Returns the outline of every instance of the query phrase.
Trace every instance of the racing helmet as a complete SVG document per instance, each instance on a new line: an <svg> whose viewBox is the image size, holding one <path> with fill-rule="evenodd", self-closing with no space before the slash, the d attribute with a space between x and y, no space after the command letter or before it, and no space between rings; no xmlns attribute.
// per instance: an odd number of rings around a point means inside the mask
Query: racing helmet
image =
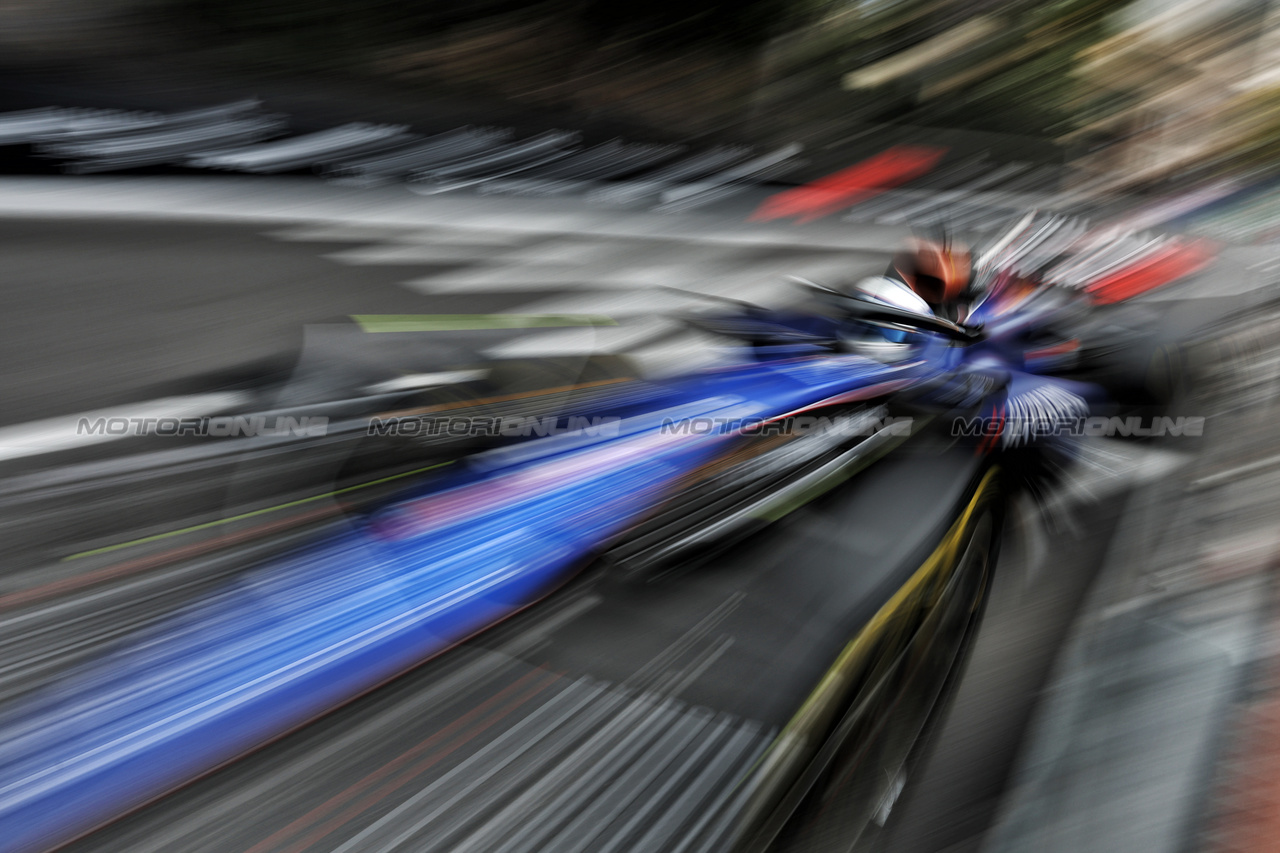
<svg viewBox="0 0 1280 853"><path fill-rule="evenodd" d="M860 280L854 285L850 295L857 299L900 309L924 316L933 316L934 312L921 296L902 281L884 276L874 276Z"/></svg>
<svg viewBox="0 0 1280 853"><path fill-rule="evenodd" d="M938 240L917 238L895 255L892 264L892 271L930 306L951 305L962 296L970 282L971 266L970 254L967 247L953 244L945 238Z"/></svg>

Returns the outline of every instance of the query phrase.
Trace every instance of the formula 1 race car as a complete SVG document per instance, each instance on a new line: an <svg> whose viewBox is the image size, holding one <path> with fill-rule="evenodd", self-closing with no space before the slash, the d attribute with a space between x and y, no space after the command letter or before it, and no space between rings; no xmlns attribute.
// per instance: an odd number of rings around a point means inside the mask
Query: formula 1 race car
<svg viewBox="0 0 1280 853"><path fill-rule="evenodd" d="M906 281L877 277L843 289L806 282L807 304L783 311L744 306L690 319L701 329L745 344L728 363L659 381L612 376L481 398L460 382L443 398L381 411L361 442L363 459L394 451L390 425L429 458L411 484L300 545L260 558L256 566L0 710L0 848L15 851L45 850L86 834L264 746L469 640L478 641L567 601L592 601L586 621L542 631L547 667L569 675L549 702L514 711L508 741L475 740L457 748L502 770L501 783L460 788L449 808L405 837L432 849L575 849L591 825L590 849L816 849L834 839L851 845L886 801L973 634L999 547L1005 496L1052 454L1068 454L1090 419L1153 411L1172 384L1168 347L1143 329L1100 328L1092 311L1130 279L1068 222L1027 217L979 256L960 311L939 311ZM276 838L285 817L266 816L261 837ZM218 832L185 849L218 849Z"/></svg>

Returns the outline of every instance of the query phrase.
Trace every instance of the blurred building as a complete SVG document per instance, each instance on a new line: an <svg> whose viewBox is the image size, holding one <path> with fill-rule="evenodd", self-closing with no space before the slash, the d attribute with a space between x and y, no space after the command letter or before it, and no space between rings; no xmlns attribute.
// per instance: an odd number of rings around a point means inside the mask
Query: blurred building
<svg viewBox="0 0 1280 853"><path fill-rule="evenodd" d="M1132 189L1175 180L1271 169L1280 150L1280 11L1255 2L1217 2L1138 0L1117 17L1121 31L1083 52L1075 73L1080 90L1080 108L1087 121L1065 139L1083 153L1075 161L1085 172L1110 176L1109 189Z"/></svg>
<svg viewBox="0 0 1280 853"><path fill-rule="evenodd" d="M27 61L52 57L79 56L124 48L134 42L129 36L128 18L140 7L139 0L0 0L0 50L7 60Z"/></svg>

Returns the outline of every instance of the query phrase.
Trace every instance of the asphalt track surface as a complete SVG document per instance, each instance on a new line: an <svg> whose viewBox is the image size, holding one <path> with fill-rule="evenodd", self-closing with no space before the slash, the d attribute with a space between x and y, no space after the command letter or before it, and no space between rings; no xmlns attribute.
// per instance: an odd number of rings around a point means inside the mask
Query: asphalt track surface
<svg viewBox="0 0 1280 853"><path fill-rule="evenodd" d="M427 297L399 286L405 270L386 266L347 267L323 257L325 245L276 241L253 227L183 223L0 221L0 251L5 259L6 310L0 322L0 360L4 365L1 420L7 425L166 396L199 387L218 387L279 364L284 369L298 356L304 325L342 320L352 314L483 313L512 306L513 300L496 295Z"/></svg>
<svg viewBox="0 0 1280 853"><path fill-rule="evenodd" d="M786 651L786 623L769 625L771 596L750 585L788 559L784 551L832 534L816 509L771 535L774 544L744 560L743 577L695 577L633 591L582 585L274 745L78 843L75 850L213 850L338 849L399 808L394 821L414 812L413 795L461 764L444 756L431 772L413 769L432 748L476 721L466 715L524 696L570 689L567 680L588 677L601 696L648 678L676 685L671 726L718 725L722 741L735 744L743 762L824 668L822 643ZM599 304L551 276L541 287L407 288L401 282L467 269L472 258L361 264L330 256L352 250L352 239L279 239L278 229L228 224L25 220L0 222L9 310L3 316L3 424L10 425L172 395L245 387L268 375L291 372L305 350L303 326L343 324L347 315L518 312L549 301L590 313ZM974 850L994 813L1023 728L1075 609L1106 549L1124 492L1122 487L1095 504L1071 506L1069 523L1049 527L1033 513L1013 513L985 619L946 716L931 731L925 755L875 842L888 851ZM180 561L145 595L117 580L33 604L18 600L0 615L0 641L9 648L5 689L11 696L78 662L91 661L96 648L192 599L266 552L335 519L329 517L219 555ZM838 561L814 560L811 546L801 571L790 578L793 614L849 583ZM912 541L910 509L880 501L885 522L839 537L842 547L894 548L893 528ZM746 265L813 261L786 250L752 248L719 261L730 271ZM772 704L752 694L761 661L785 684ZM600 248L564 237L522 243L520 248L591 253ZM867 272L883 264L884 255L867 252L820 259ZM9 577L5 592L19 592L50 576L37 568ZM721 713L715 721L680 721L698 705ZM499 346L518 337L501 331L467 346ZM49 656L51 636L70 636L64 654ZM646 247L627 246L634 263L652 263ZM186 516L179 495L173 508L175 523ZM678 334L658 339L685 348ZM927 481L927 464L909 479ZM497 724L483 738L501 737Z"/></svg>

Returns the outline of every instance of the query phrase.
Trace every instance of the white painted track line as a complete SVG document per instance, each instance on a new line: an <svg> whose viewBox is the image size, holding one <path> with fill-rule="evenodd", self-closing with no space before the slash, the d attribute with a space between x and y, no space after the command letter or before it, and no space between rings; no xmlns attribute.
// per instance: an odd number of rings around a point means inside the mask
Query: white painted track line
<svg viewBox="0 0 1280 853"><path fill-rule="evenodd" d="M708 303L694 294L666 290L637 289L613 291L585 292L551 297L518 306L518 313L543 314L572 314L579 313L602 314L617 319L658 314L665 312L705 307Z"/></svg>
<svg viewBox="0 0 1280 853"><path fill-rule="evenodd" d="M602 280L597 273L582 267L527 265L514 266L492 265L479 265L468 269L413 279L404 282L405 287L423 294L474 294L491 292L524 291L542 292L570 289L590 289L610 286L610 282Z"/></svg>
<svg viewBox="0 0 1280 853"><path fill-rule="evenodd" d="M25 176L0 178L0 217L119 218L254 222L270 228L291 225L407 228L463 228L527 235L579 234L631 239L641 237L746 247L823 248L883 253L910 232L900 227L859 226L823 221L798 227L788 223L734 223L717 216L696 213L673 216L592 208L577 199L533 199L457 195L436 197L417 196L398 185L364 188L341 187L307 178L218 176L212 177Z"/></svg>
<svg viewBox="0 0 1280 853"><path fill-rule="evenodd" d="M677 320L661 317L644 317L632 323L615 326L593 327L578 327L529 334L485 350L486 355L502 358L512 358L543 355L550 356L615 353L639 346L682 329L684 325Z"/></svg>
<svg viewBox="0 0 1280 853"><path fill-rule="evenodd" d="M327 258L348 265L398 265L472 263L484 257L486 247L456 245L445 242L433 244L407 244L363 246L327 254Z"/></svg>

